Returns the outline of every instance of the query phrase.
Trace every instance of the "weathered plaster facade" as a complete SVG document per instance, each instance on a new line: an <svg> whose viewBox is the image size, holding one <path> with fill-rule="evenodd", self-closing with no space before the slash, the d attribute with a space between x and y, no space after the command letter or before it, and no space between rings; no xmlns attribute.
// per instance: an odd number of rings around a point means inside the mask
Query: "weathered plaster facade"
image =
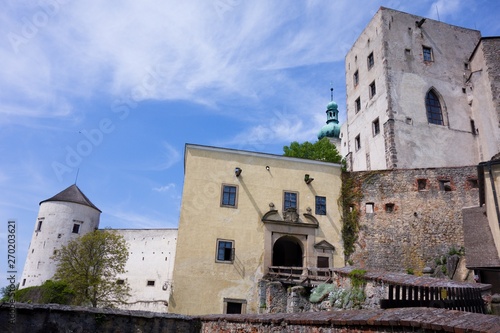
<svg viewBox="0 0 500 333"><path fill-rule="evenodd" d="M174 264L177 235L177 229L115 229L114 231L123 236L128 245L129 257L125 268L127 272L117 278L127 280L131 289L131 295L128 299L126 304L118 306L122 309L137 310L160 312L168 312L168 300L172 290L172 279Z"/></svg>
<svg viewBox="0 0 500 333"><path fill-rule="evenodd" d="M98 230L101 211L84 195L76 185L72 185L51 198L41 202L21 281L20 288L42 285L45 281L53 278L57 268L57 263L51 257L63 246L83 235ZM110 229L124 237L129 251L129 258L126 265L126 273L117 280L127 280L130 286L130 297L125 304L120 304L116 306L123 309L163 312L168 312L168 300L170 295L177 236L177 229Z"/></svg>
<svg viewBox="0 0 500 333"><path fill-rule="evenodd" d="M374 171L368 172L353 172L350 176L355 178L359 190L364 195L358 205L360 230L356 251L351 257L356 265L372 268L403 272L410 268L419 274L425 266L433 265L436 258L447 253L453 246L457 249L464 245L464 236L462 226L462 207L478 206L479 196L477 185L477 172L475 167L440 168Z"/></svg>
<svg viewBox="0 0 500 333"><path fill-rule="evenodd" d="M342 132L342 148L352 171L403 168L445 167L477 164L480 160L477 141L488 133L472 133L471 126L473 114L468 103L464 73L469 63L469 58L480 39L480 32L381 7L349 51L345 58L347 103L347 121ZM435 124L428 121L426 109L426 95L432 88L441 103L443 124ZM424 48L429 52L430 60L424 60ZM457 154L451 146L460 148L461 153Z"/></svg>
<svg viewBox="0 0 500 333"><path fill-rule="evenodd" d="M56 271L57 265L52 258L56 251L73 240L81 236L98 228L101 211L91 203L74 184L60 193L53 197L41 202L37 219L34 226L34 230L28 251L27 258L25 262L23 273L19 287L23 288L40 285L47 280L52 278Z"/></svg>
<svg viewBox="0 0 500 333"><path fill-rule="evenodd" d="M329 163L258 153L202 146L187 145L185 152L185 176L173 281L173 292L169 305L170 312L185 314L203 314L231 312L227 308L233 304L240 304L241 312L257 313L260 305L258 283L270 266L316 266L320 256L328 267L343 267L343 253L340 235L340 216L337 203L340 187L340 165ZM236 205L228 207L222 205L222 192L225 185L237 188ZM297 211L284 211L284 192L297 193ZM218 259L218 246L221 241L230 243L231 256L223 260ZM318 215L315 210L315 196L325 197L326 203L326 215ZM305 180L306 174L315 179L308 184ZM242 170L238 177L235 173L236 167Z"/></svg>

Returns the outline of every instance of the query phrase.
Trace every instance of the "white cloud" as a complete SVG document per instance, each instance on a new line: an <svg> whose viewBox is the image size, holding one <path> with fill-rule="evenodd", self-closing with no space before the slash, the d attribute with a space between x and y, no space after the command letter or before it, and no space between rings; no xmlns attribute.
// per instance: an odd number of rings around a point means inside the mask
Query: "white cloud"
<svg viewBox="0 0 500 333"><path fill-rule="evenodd" d="M173 183L169 183L169 184L162 186L153 188L153 191L162 192L166 192L172 190L170 189L175 189L175 184Z"/></svg>

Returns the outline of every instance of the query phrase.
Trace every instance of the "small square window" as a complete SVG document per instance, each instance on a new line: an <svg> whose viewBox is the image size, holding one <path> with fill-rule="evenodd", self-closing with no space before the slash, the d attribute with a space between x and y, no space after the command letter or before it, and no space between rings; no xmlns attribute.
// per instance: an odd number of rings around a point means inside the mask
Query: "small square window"
<svg viewBox="0 0 500 333"><path fill-rule="evenodd" d="M433 57L432 48L424 46L423 47L423 60L427 62L429 62L433 61Z"/></svg>
<svg viewBox="0 0 500 333"><path fill-rule="evenodd" d="M298 193L296 192L284 192L284 196L283 203L284 203L283 208L285 211L290 208L293 208L297 209L298 204L297 206Z"/></svg>
<svg viewBox="0 0 500 333"><path fill-rule="evenodd" d="M223 185L222 187L221 206L226 207L231 207L236 208L237 206L237 196L238 190L237 186L233 185Z"/></svg>
<svg viewBox="0 0 500 333"><path fill-rule="evenodd" d="M374 63L374 57L373 53L374 52L370 53L367 59L368 70L369 69L371 69L373 67Z"/></svg>
<svg viewBox="0 0 500 333"><path fill-rule="evenodd" d="M217 249L216 262L221 262L232 263L234 259L235 252L234 245L234 241L230 240L222 240L218 239L217 242Z"/></svg>
<svg viewBox="0 0 500 333"><path fill-rule="evenodd" d="M355 138L355 150L357 151L361 148L360 135L357 135Z"/></svg>
<svg viewBox="0 0 500 333"><path fill-rule="evenodd" d="M478 179L472 178L470 179L468 179L469 187L473 189L475 189L479 188Z"/></svg>
<svg viewBox="0 0 500 333"><path fill-rule="evenodd" d="M411 56L411 49L406 48L405 51L405 55L409 56L410 54Z"/></svg>
<svg viewBox="0 0 500 333"><path fill-rule="evenodd" d="M317 268L329 268L329 258L327 257L322 256L318 256L317 259Z"/></svg>
<svg viewBox="0 0 500 333"><path fill-rule="evenodd" d="M439 183L441 192L442 191L452 191L451 184L452 183L448 180L440 180Z"/></svg>
<svg viewBox="0 0 500 333"><path fill-rule="evenodd" d="M355 87L359 84L359 72L360 71L356 70L353 76L353 83Z"/></svg>
<svg viewBox="0 0 500 333"><path fill-rule="evenodd" d="M155 281L153 280L148 280L147 282L147 286L155 286Z"/></svg>
<svg viewBox="0 0 500 333"><path fill-rule="evenodd" d="M372 123L372 128L373 136L375 136L380 133L380 129L379 118L375 119Z"/></svg>
<svg viewBox="0 0 500 333"><path fill-rule="evenodd" d="M318 215L326 215L326 197L320 196L316 196L315 199L315 213Z"/></svg>
<svg viewBox="0 0 500 333"><path fill-rule="evenodd" d="M371 98L376 94L376 90L375 81L373 81L369 86L369 97Z"/></svg>
<svg viewBox="0 0 500 333"><path fill-rule="evenodd" d="M118 279L116 282L116 284L121 285L125 284L124 283L124 280L122 279ZM154 281L150 281L153 282L153 287L154 285ZM148 282L149 284L149 281Z"/></svg>
<svg viewBox="0 0 500 333"><path fill-rule="evenodd" d="M470 68L470 66L468 62L465 62L464 64L464 68L465 70L469 70Z"/></svg>
<svg viewBox="0 0 500 333"><path fill-rule="evenodd" d="M371 214L374 213L374 203L366 203L365 210L365 211L367 214Z"/></svg>
<svg viewBox="0 0 500 333"><path fill-rule="evenodd" d="M358 97L355 101L355 113L358 113L361 109L361 104L360 97Z"/></svg>
<svg viewBox="0 0 500 333"><path fill-rule="evenodd" d="M427 180L425 179L418 179L417 182L418 186L418 190L421 191L425 190L427 186Z"/></svg>
<svg viewBox="0 0 500 333"><path fill-rule="evenodd" d="M242 299L232 299L224 298L224 311L222 311L226 314L242 314L246 313L246 311L247 301Z"/></svg>
<svg viewBox="0 0 500 333"><path fill-rule="evenodd" d="M394 210L395 205L392 203L389 203L385 204L385 211L388 213L392 213Z"/></svg>
<svg viewBox="0 0 500 333"><path fill-rule="evenodd" d="M80 230L80 224L74 224L73 226L72 233L78 234Z"/></svg>

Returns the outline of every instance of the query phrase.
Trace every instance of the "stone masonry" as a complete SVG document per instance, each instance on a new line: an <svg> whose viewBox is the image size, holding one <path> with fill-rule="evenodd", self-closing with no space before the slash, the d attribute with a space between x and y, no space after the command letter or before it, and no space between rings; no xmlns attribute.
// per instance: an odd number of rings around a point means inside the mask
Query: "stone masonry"
<svg viewBox="0 0 500 333"><path fill-rule="evenodd" d="M355 252L351 257L353 264L362 267L404 272L410 269L417 274L421 273L424 267L435 265L435 259L449 252L451 248L459 249L465 244L462 226L462 207L478 206L477 172L476 167L466 167L390 170L359 172L354 172L349 175L354 178L358 189L364 196L356 205L360 211L359 218L360 230Z"/></svg>

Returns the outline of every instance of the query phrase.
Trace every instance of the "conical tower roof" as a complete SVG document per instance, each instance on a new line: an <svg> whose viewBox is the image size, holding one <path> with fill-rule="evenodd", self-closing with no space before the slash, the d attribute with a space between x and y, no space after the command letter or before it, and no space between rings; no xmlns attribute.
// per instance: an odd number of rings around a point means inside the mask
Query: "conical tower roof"
<svg viewBox="0 0 500 333"><path fill-rule="evenodd" d="M75 184L74 184L52 197L48 199L41 201L40 204L47 202L54 201L65 202L69 202L81 204L95 209L102 213L102 211L95 206L83 193Z"/></svg>

